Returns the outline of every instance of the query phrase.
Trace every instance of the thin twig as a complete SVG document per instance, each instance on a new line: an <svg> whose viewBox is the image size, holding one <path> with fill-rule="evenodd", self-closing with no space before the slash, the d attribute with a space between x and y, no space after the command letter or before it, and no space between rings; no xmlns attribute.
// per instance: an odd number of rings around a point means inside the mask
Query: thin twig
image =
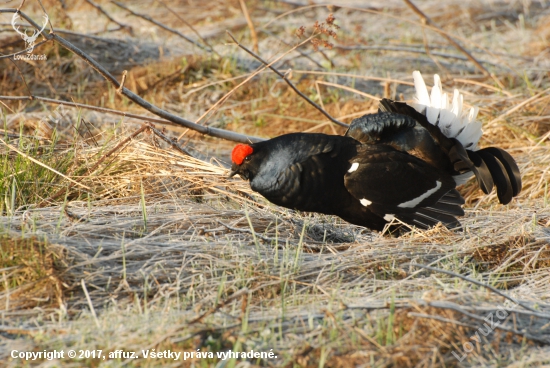
<svg viewBox="0 0 550 368"><path fill-rule="evenodd" d="M298 49L294 50L301 55L303 57L309 60L315 64L315 65L321 69L326 69L318 62L306 53L305 53ZM280 42L289 47L291 47L291 45L282 39L272 32L265 30L261 29L260 31L276 39Z"/></svg>
<svg viewBox="0 0 550 368"><path fill-rule="evenodd" d="M169 7L161 0L156 0L175 16L183 23L192 30L203 43L207 46L208 46L211 51L221 58L222 57L208 42L193 26Z"/></svg>
<svg viewBox="0 0 550 368"><path fill-rule="evenodd" d="M422 27L423 42L426 55L438 66L441 71L448 75L449 73L447 69L443 66L435 56L433 56L430 50L429 45L428 39L426 34L426 30L425 27ZM422 18L422 23L426 23L427 22L423 19Z"/></svg>
<svg viewBox="0 0 550 368"><path fill-rule="evenodd" d="M253 45L253 49L255 53L259 53L259 45L257 33L256 31L248 10L247 6L244 0L239 0L241 8L247 22L251 35Z"/></svg>
<svg viewBox="0 0 550 368"><path fill-rule="evenodd" d="M47 15L47 13L45 7L43 5L41 0L37 0L40 6L44 13L45 14ZM51 18L48 16L48 22L50 26L50 32L53 32L53 24L51 22Z"/></svg>
<svg viewBox="0 0 550 368"><path fill-rule="evenodd" d="M18 71L18 73L22 80L29 94L29 98L32 99L32 93L21 71L21 70L17 64L14 60L10 58L9 60L11 61Z"/></svg>
<svg viewBox="0 0 550 368"><path fill-rule="evenodd" d="M182 38L200 48L206 51L212 52L213 50L208 48L192 39L188 37L180 32L161 23L157 21L146 15L141 14L134 11L130 9L124 5L116 1L110 1L114 4L121 8L125 9L133 15L143 19L154 24L163 29L177 35Z"/></svg>
<svg viewBox="0 0 550 368"><path fill-rule="evenodd" d="M462 46L445 32L433 21L426 15L415 5L409 0L403 0L412 10L424 20L424 22L434 28L439 30L441 35L444 37L452 44L461 52L486 76L491 76L490 72Z"/></svg>
<svg viewBox="0 0 550 368"><path fill-rule="evenodd" d="M382 45L372 45L368 46L362 45L351 46L339 45L334 45L332 49L350 50L348 51L361 50L383 50L401 52L417 53L424 54L428 54L425 48L410 47L404 46ZM437 51L431 51L430 49L429 53L434 56L445 58L450 58L464 61L468 61L469 59L463 55L446 53ZM479 60L480 63L502 68L505 66L500 63L495 62L486 60ZM429 29L431 27L425 27Z"/></svg>
<svg viewBox="0 0 550 368"><path fill-rule="evenodd" d="M109 21L114 23L118 25L121 29L125 28L129 30L132 35L133 33L133 28L130 26L119 22L112 17L98 4L91 0L85 0L86 2L95 8L106 17Z"/></svg>
<svg viewBox="0 0 550 368"><path fill-rule="evenodd" d="M516 304L521 306L526 309L533 312L539 312L531 307L500 291L494 287L485 283L470 278L463 275L459 274L449 271L433 267L417 263L413 263L415 264L410 264L411 266L416 267L423 268L428 270L445 274L462 279L473 284L484 287L498 295L506 299L511 301Z"/></svg>
<svg viewBox="0 0 550 368"><path fill-rule="evenodd" d="M380 97L375 96L361 91L354 88L335 83L328 82L322 81L317 81L318 84L320 84L333 87L338 88L349 91L350 92L355 93L374 100L375 101L380 101Z"/></svg>
<svg viewBox="0 0 550 368"><path fill-rule="evenodd" d="M264 60L259 56L247 48L237 41L235 37L228 31L226 32L236 44L245 51L265 65L274 72L286 82L296 93L319 111L324 115L331 121L336 124L343 127L350 127L346 124L334 118L317 104L310 99L297 88L285 75L280 72L269 63Z"/></svg>
<svg viewBox="0 0 550 368"><path fill-rule="evenodd" d="M193 157L194 156L178 144L176 140L169 137L168 137L159 130L154 127L155 126L149 125L149 128L153 133L166 142L173 148L182 153L189 156Z"/></svg>
<svg viewBox="0 0 550 368"><path fill-rule="evenodd" d="M435 315L424 314L413 312L409 312L408 314L407 312L407 317L414 317L428 319L432 319L440 322L453 324L456 325L469 328L474 329L478 328L478 326L471 324L464 323L459 321Z"/></svg>
<svg viewBox="0 0 550 368"><path fill-rule="evenodd" d="M227 93L223 96L213 105L196 120L196 124L201 121L213 111L214 111L232 95L235 91L248 82L257 75L261 73L268 68L279 61L285 56L307 42L312 38L310 37L304 41L287 51L283 54L276 58L268 64L258 68L257 70L252 73L248 74L245 80L240 83Z"/></svg>

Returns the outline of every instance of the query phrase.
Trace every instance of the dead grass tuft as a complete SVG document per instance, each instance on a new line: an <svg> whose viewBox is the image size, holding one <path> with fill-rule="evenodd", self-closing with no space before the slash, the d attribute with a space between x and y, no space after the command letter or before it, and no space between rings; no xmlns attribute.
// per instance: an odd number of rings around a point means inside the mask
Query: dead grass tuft
<svg viewBox="0 0 550 368"><path fill-rule="evenodd" d="M59 308L64 305L63 290L63 282L60 276L60 267L62 254L58 253L46 242L39 241L35 238L11 238L3 234L0 238L1 247L0 254L0 269L2 273L2 283L0 287L0 310L7 314L12 316L17 313L39 307L48 309Z"/></svg>

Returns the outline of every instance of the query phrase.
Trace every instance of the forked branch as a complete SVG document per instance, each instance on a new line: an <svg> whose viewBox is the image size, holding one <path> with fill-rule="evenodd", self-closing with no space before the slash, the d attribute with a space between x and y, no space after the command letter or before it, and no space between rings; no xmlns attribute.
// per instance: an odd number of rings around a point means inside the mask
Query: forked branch
<svg viewBox="0 0 550 368"><path fill-rule="evenodd" d="M252 143L264 140L258 137L241 134L227 130L200 125L188 120L175 115L165 110L161 109L145 100L128 89L124 87L120 88L122 86L113 75L100 64L87 54L65 39L52 31L50 34L43 34L48 40L52 39L66 49L72 52L83 60L91 67L115 87L115 89L120 91L120 94L152 113L177 125L196 131L203 134L236 142L245 143ZM28 21L33 27L39 30L40 26L24 13L16 9L0 9L0 13L19 13L21 17Z"/></svg>
<svg viewBox="0 0 550 368"><path fill-rule="evenodd" d="M338 120L333 117L320 106L314 102L310 99L304 94L282 73L275 68L269 63L237 41L233 35L228 31L226 32L236 44L245 51L266 66L274 72L286 82L299 96L305 100L324 115L332 122L340 126L345 127L349 127L348 125Z"/></svg>

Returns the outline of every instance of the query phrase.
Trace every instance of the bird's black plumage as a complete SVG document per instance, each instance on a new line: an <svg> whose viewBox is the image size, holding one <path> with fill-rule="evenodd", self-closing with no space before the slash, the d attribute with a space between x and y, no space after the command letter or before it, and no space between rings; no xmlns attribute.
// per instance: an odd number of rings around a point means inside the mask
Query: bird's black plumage
<svg viewBox="0 0 550 368"><path fill-rule="evenodd" d="M292 209L336 215L351 223L380 230L394 218L426 229L440 221L450 227L459 226L455 216L464 214L460 206L464 201L456 191L452 176L405 152L401 152L386 144L364 144L350 137L319 134L293 133L250 145L253 151L240 165L233 164L232 171L250 181L251 188L275 204Z"/></svg>
<svg viewBox="0 0 550 368"><path fill-rule="evenodd" d="M464 200L455 188L458 182L471 172L475 175L482 190L488 194L496 184L499 201L506 204L522 190L520 172L512 156L501 149L493 147L475 150L472 141L465 140L469 148L464 147L460 140L461 129L454 137L447 137L439 126L439 114L435 123L428 121L427 115L404 103L381 99L378 114L370 114L354 120L344 136L298 133L287 134L265 141L248 145L238 145L232 153L232 175L238 174L250 182L251 188L275 204L292 209L336 215L351 223L381 231L393 219L425 229L440 222L451 229L461 226L456 217L465 215L462 206Z"/></svg>

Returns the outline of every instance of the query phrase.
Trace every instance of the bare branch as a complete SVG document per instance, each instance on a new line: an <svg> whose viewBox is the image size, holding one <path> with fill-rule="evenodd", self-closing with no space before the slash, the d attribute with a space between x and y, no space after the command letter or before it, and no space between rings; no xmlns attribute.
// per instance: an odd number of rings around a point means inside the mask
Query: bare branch
<svg viewBox="0 0 550 368"><path fill-rule="evenodd" d="M354 46L334 45L333 48L335 49L348 50L382 50L413 53L428 54L444 58L451 58L460 60L465 61L469 60L466 56L435 51L430 50L428 51L424 48L408 47L404 46L384 45L372 45L368 46L360 45ZM480 63L502 68L505 67L510 68L497 62L485 60L479 60ZM428 29L432 28L426 27Z"/></svg>
<svg viewBox="0 0 550 368"><path fill-rule="evenodd" d="M161 0L156 0L175 16L183 23L193 31L202 42L210 48L212 52L213 52L221 58L221 55L214 50L214 49L208 42L205 38L203 38L201 34L188 22L183 18L180 16L173 10L169 7Z"/></svg>
<svg viewBox="0 0 550 368"><path fill-rule="evenodd" d="M263 138L245 135L222 129L205 126L200 125L188 120L172 114L148 102L128 89L124 87L120 89L121 94L140 106L160 117L172 122L176 125L191 129L203 134L236 142L245 143L252 143L264 140ZM65 39L53 32L51 33L42 35L48 39L52 39L56 42L82 59L93 69L101 75L118 90L121 86L115 77L100 64L80 49ZM40 29L40 26L24 13L20 12L18 13L36 29ZM18 9L0 9L0 13L11 13L18 12Z"/></svg>
<svg viewBox="0 0 550 368"><path fill-rule="evenodd" d="M304 94L283 74L252 51L247 48L237 41L233 35L227 30L227 33L237 45L249 54L258 60L274 72L286 82L296 93L319 111L324 115L331 121L336 124L343 127L348 127L348 125L334 118L327 112L321 107L310 99Z"/></svg>
<svg viewBox="0 0 550 368"><path fill-rule="evenodd" d="M48 103L68 106L86 109L89 110L131 118L140 120L153 122L159 124L164 124L169 125L180 126L180 125L170 121L149 116L135 114L117 110L101 107L95 106L69 101L59 100L43 97L32 95L34 96L0 96L0 101L4 100L11 101L18 101L33 100L42 101Z"/></svg>
<svg viewBox="0 0 550 368"><path fill-rule="evenodd" d="M307 54L298 49L294 50L299 53L301 56L306 58L312 62L318 67L321 69L326 69L318 62ZM260 31L276 39L281 42L285 45L289 47L291 47L291 45L283 40L279 37L273 33L269 31L264 29L260 29Z"/></svg>
<svg viewBox="0 0 550 368"><path fill-rule="evenodd" d="M132 26L126 25L117 21L113 18L98 4L91 0L85 0L86 2L95 8L101 13L110 21L118 25L121 29L125 28L129 30L131 34L133 31Z"/></svg>
<svg viewBox="0 0 550 368"><path fill-rule="evenodd" d="M121 8L125 9L133 15L143 19L156 25L165 30L175 34L180 37L202 49L209 52L213 52L213 49L205 47L205 46L188 37L180 32L161 23L157 21L146 15L141 14L134 11L130 9L124 5L116 1L110 1L114 4Z"/></svg>
<svg viewBox="0 0 550 368"><path fill-rule="evenodd" d="M462 46L445 32L433 21L409 0L403 0L414 12L422 18L425 23L440 31L440 34L444 37L460 51L486 76L491 76L488 70L476 59Z"/></svg>
<svg viewBox="0 0 550 368"><path fill-rule="evenodd" d="M154 127L153 125L149 124L148 125L150 130L156 135L167 143L174 149L186 155L193 157L194 156L178 144L176 139L173 139L167 136L159 130Z"/></svg>
<svg viewBox="0 0 550 368"><path fill-rule="evenodd" d="M21 71L21 70L15 61L10 58L9 60L12 62L18 71L18 73L27 90L29 94L29 98L32 100L33 99L31 90L30 89Z"/></svg>

